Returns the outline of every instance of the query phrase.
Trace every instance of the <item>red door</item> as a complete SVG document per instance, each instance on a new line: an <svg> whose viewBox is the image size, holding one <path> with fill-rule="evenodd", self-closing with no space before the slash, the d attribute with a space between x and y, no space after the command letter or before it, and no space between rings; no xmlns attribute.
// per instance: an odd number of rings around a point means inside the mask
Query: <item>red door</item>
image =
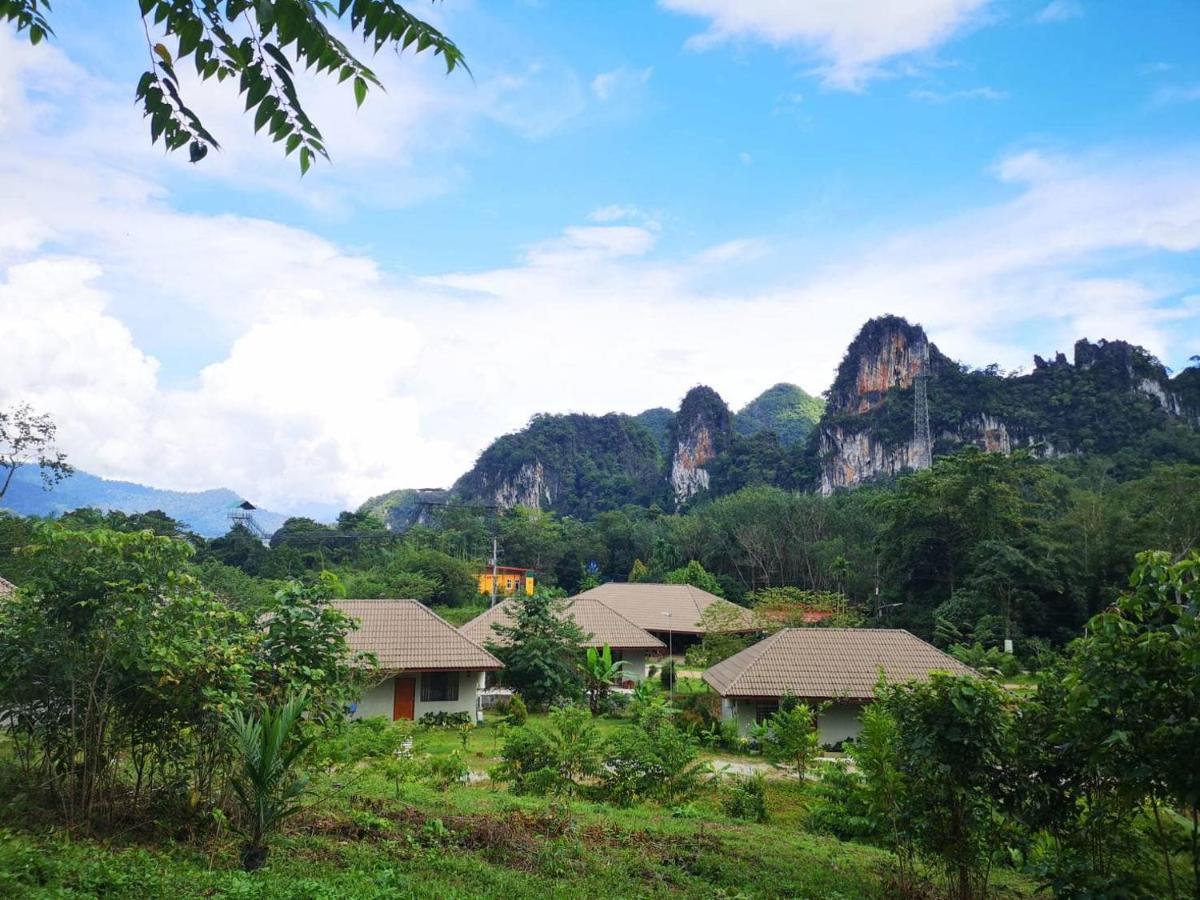
<svg viewBox="0 0 1200 900"><path fill-rule="evenodd" d="M395 677L394 685L393 720L405 719L410 720L414 719L415 713L415 691L416 679L412 677Z"/></svg>

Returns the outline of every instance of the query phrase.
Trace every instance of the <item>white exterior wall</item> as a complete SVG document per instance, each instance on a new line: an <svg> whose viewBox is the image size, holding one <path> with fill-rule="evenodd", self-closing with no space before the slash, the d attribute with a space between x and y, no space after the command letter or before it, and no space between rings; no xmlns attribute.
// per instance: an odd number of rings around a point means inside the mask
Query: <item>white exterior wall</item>
<svg viewBox="0 0 1200 900"><path fill-rule="evenodd" d="M416 678L414 701L414 719L418 720L427 713L442 711L448 713L465 712L479 719L478 694L484 684L485 672L462 671L457 673L459 680L459 697L457 701L423 702L421 698L421 680L426 673L413 673L410 677ZM391 720L394 703L394 677L389 677L367 689L350 718L354 719L375 716L383 716Z"/></svg>
<svg viewBox="0 0 1200 900"><path fill-rule="evenodd" d="M831 746L855 737L861 729L859 714L862 707L856 704L834 703L819 716L817 725L822 746ZM756 701L742 698L722 698L722 720L736 722L739 732L745 736L755 724Z"/></svg>

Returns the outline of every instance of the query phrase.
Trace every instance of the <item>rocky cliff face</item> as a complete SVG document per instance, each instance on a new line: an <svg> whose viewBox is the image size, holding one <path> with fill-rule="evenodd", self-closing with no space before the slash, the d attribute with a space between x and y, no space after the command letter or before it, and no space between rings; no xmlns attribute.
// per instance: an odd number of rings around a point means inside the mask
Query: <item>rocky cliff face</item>
<svg viewBox="0 0 1200 900"><path fill-rule="evenodd" d="M728 448L732 435L732 416L729 409L717 393L709 388L701 386L692 389L685 397L671 428L670 438L671 456L668 477L671 493L676 506L682 505L699 493L708 489L710 481L707 465Z"/></svg>
<svg viewBox="0 0 1200 900"><path fill-rule="evenodd" d="M919 326L893 316L868 321L851 345L838 370L815 441L820 490L825 493L898 474L925 464L914 436L914 378L920 370L922 349L928 344L929 362L927 388L934 451L943 454L967 443L1001 454L1025 447L1044 457L1075 453L1113 453L1157 431L1177 429L1200 420L1191 410L1191 378L1169 379L1163 366L1143 349L1120 341L1076 342L1073 363L1060 353L1050 362L1036 356L1033 373L1005 377L994 368L971 371L942 355Z"/></svg>
<svg viewBox="0 0 1200 900"><path fill-rule="evenodd" d="M554 495L546 475L545 468L539 460L522 466L512 475L495 487L491 498L495 504L504 509L520 506L531 509L551 508L553 504Z"/></svg>

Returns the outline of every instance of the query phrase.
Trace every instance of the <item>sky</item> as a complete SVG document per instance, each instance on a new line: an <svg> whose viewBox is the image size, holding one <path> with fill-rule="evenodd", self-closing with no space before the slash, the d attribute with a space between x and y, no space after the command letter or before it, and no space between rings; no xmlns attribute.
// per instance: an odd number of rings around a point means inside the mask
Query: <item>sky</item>
<svg viewBox="0 0 1200 900"><path fill-rule="evenodd" d="M223 146L197 166L152 146L132 93L147 58L142 23L131 0L58 0L52 13L56 37L34 48L0 24L0 406L26 400L56 417L61 445L79 469L182 491L223 486L281 511L351 508L383 490L449 485L495 436L521 428L536 412L631 412L676 404L692 385L709 384L735 409L780 380L823 392L848 343L867 318L891 312L923 325L942 351L970 365L1020 369L1083 338L1133 340L1177 370L1200 348L1200 6L1193 0L912 0L884 5L873 0L615 0L607 3L457 0L410 4L459 43L471 70L447 75L439 59L383 52L371 62L385 86L357 110L349 86L301 78L299 92L333 156L301 178L295 161L259 137L229 87L184 80L185 95Z"/></svg>

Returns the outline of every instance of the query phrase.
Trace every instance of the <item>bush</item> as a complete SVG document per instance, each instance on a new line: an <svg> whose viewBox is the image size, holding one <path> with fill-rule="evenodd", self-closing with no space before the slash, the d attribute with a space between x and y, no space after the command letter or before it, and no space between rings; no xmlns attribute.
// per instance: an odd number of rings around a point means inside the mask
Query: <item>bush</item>
<svg viewBox="0 0 1200 900"><path fill-rule="evenodd" d="M1013 654L1006 653L1000 647L990 647L985 650L982 644L978 641L971 645L958 644L951 646L949 653L957 660L990 677L1000 676L1006 678L1011 678L1021 674L1022 668L1019 659Z"/></svg>
<svg viewBox="0 0 1200 900"><path fill-rule="evenodd" d="M664 663L659 672L659 678L661 686L665 690L671 689L674 685L676 680L675 663L673 659L668 659Z"/></svg>
<svg viewBox="0 0 1200 900"><path fill-rule="evenodd" d="M619 732L609 742L604 763L605 772L598 791L602 798L619 805L629 805L636 801L649 799L664 802L688 797L695 792L705 766L695 764L698 748L696 741L670 720L670 710L660 706L643 713L636 727Z"/></svg>
<svg viewBox="0 0 1200 900"><path fill-rule="evenodd" d="M472 718L469 713L461 711L455 712L437 711L424 714L417 723L427 727L438 727L442 728L459 727L473 724Z"/></svg>
<svg viewBox="0 0 1200 900"><path fill-rule="evenodd" d="M528 717L528 711L525 703L519 694L514 693L508 705L507 712L507 720L511 725L522 726L526 724Z"/></svg>
<svg viewBox="0 0 1200 900"><path fill-rule="evenodd" d="M496 781L510 782L516 792L541 795L552 794L575 794L587 780L600 772L600 744L598 731L589 712L575 707L565 707L551 712L549 726L528 725L512 728L507 732L501 752L501 762L491 773Z"/></svg>
<svg viewBox="0 0 1200 900"><path fill-rule="evenodd" d="M875 838L878 833L864 778L861 774L851 771L844 762L822 765L819 778L813 786L813 799L807 811L807 825L810 830L831 835L843 840L859 840Z"/></svg>
<svg viewBox="0 0 1200 900"><path fill-rule="evenodd" d="M394 756L412 735L411 723L399 721L394 722L381 715L346 722L340 728L332 729L315 743L310 753L311 758L324 764L351 765L369 758L379 759Z"/></svg>
<svg viewBox="0 0 1200 900"><path fill-rule="evenodd" d="M722 796L721 805L725 814L733 818L762 823L769 821L765 793L766 779L760 772L749 776L741 777L735 776L727 784Z"/></svg>
<svg viewBox="0 0 1200 900"><path fill-rule="evenodd" d="M451 785L466 780L469 775L469 771L459 751L454 751L449 754L437 754L430 756L425 766L424 776L435 786L444 791L448 789Z"/></svg>
<svg viewBox="0 0 1200 900"><path fill-rule="evenodd" d="M796 702L785 697L780 709L763 723L754 727L753 734L766 757L778 768L790 767L794 769L797 778L803 779L808 767L820 751L820 735L815 721L823 708L811 709L807 704Z"/></svg>

